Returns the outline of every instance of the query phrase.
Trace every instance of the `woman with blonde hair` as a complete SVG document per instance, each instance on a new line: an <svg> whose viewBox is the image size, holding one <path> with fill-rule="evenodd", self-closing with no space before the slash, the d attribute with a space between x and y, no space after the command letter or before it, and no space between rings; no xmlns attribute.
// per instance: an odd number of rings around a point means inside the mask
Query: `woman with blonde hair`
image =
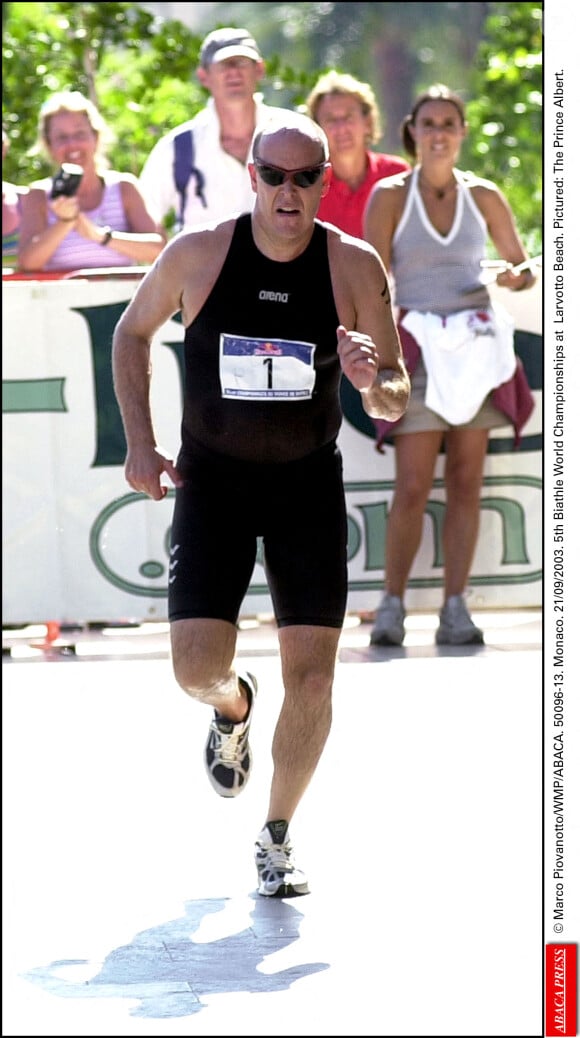
<svg viewBox="0 0 580 1038"><path fill-rule="evenodd" d="M108 127L95 105L78 91L64 91L51 96L40 110L37 147L54 162L55 172L65 167L59 190L51 177L33 183L23 203L18 256L18 268L23 271L67 271L82 268L152 264L165 243L165 235L148 211L136 177L131 174L110 170L105 150L112 138Z"/></svg>

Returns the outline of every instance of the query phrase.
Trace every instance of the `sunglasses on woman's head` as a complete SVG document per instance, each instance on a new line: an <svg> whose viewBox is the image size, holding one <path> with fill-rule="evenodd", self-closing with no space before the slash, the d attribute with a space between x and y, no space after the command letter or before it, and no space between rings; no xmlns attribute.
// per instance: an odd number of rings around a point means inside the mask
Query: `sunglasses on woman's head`
<svg viewBox="0 0 580 1038"><path fill-rule="evenodd" d="M254 164L260 177L268 186L275 187L279 186L289 179L293 185L302 188L307 188L313 186L321 175L327 163L323 162L314 166L304 167L292 170L283 169L256 158Z"/></svg>

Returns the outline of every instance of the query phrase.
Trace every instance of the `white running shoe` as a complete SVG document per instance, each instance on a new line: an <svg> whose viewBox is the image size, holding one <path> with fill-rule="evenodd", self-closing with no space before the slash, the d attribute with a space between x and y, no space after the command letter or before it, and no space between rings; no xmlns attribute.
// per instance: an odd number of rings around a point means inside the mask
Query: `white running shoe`
<svg viewBox="0 0 580 1038"><path fill-rule="evenodd" d="M484 644L484 636L482 630L475 625L467 609L462 595L453 595L447 599L440 613L440 622L436 634L436 644L460 645L467 644Z"/></svg>
<svg viewBox="0 0 580 1038"><path fill-rule="evenodd" d="M293 859L293 853L288 834L288 824L285 820L269 821L256 839L254 856L258 874L258 893L265 896L283 898L309 894L308 882L303 872L296 868Z"/></svg>
<svg viewBox="0 0 580 1038"><path fill-rule="evenodd" d="M377 610L370 640L371 645L402 645L405 635L404 619L406 615L400 597L386 593L385 592Z"/></svg>

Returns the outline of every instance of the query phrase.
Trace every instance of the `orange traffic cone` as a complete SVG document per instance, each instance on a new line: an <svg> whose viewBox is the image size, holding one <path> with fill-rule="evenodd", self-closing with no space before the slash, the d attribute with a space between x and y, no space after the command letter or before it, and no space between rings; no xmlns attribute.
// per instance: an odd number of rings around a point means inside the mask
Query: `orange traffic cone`
<svg viewBox="0 0 580 1038"><path fill-rule="evenodd" d="M47 631L43 645L44 652L51 652L55 642L60 636L60 625L57 620L49 620L47 623Z"/></svg>
<svg viewBox="0 0 580 1038"><path fill-rule="evenodd" d="M44 644L44 648L50 650L56 640L60 637L61 631L60 623L57 621L48 621L46 624L46 632Z"/></svg>
<svg viewBox="0 0 580 1038"><path fill-rule="evenodd" d="M32 648L48 652L52 651L54 644L60 636L61 632L60 622L56 621L48 621L46 624L46 633L43 641L33 642L30 643Z"/></svg>

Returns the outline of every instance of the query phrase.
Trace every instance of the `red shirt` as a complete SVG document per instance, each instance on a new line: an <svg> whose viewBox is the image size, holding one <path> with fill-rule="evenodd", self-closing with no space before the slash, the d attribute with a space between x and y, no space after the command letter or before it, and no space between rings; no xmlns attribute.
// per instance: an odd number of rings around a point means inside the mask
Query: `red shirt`
<svg viewBox="0 0 580 1038"><path fill-rule="evenodd" d="M349 234L363 238L363 216L366 203L372 187L380 179L410 169L409 165L405 160L395 156L367 151L368 162L367 171L364 181L354 190L336 177L332 171L328 193L322 198L317 215L318 219L332 224Z"/></svg>

